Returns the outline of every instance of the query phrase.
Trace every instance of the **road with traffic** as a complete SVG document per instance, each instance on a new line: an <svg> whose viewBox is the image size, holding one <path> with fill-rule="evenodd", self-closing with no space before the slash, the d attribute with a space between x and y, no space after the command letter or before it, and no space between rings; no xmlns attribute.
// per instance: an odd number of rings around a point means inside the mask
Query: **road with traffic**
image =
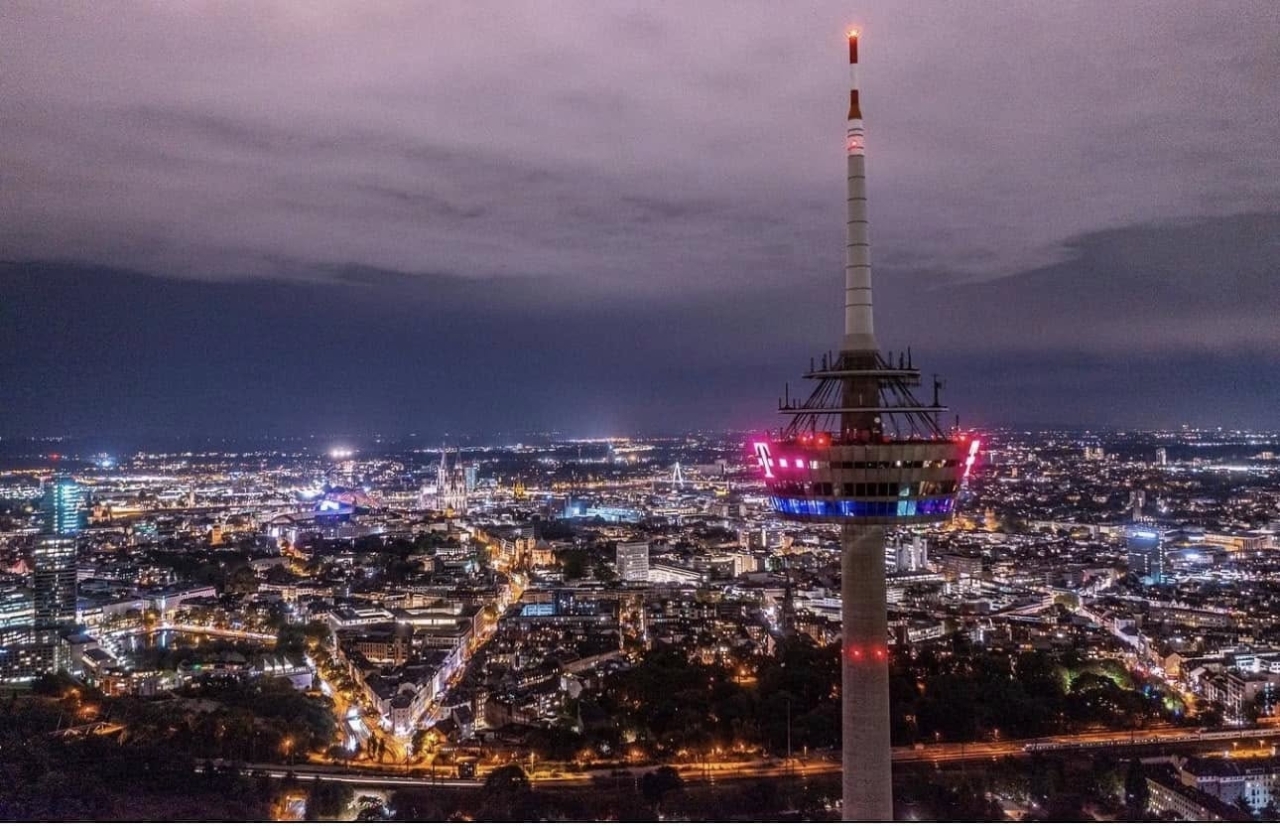
<svg viewBox="0 0 1280 831"><path fill-rule="evenodd" d="M954 762L968 760L995 760L1037 753L1067 752L1093 749L1141 747L1150 751L1174 745L1182 747L1230 742L1251 749L1256 741L1273 746L1280 737L1280 726L1248 729L1211 731L1176 728L1100 732L1022 740L930 744L925 746L893 748L893 761L900 764ZM403 772L356 764L343 766L311 764L289 766L274 764L243 764L242 769L281 778L291 772L301 779L318 778L368 786L401 787L443 786L468 788L480 785L490 768L481 765L475 779L458 779L445 774L452 772L442 765L434 776L419 768ZM818 776L839 773L840 759L833 754L790 759L708 760L673 765L687 783L794 776ZM577 787L625 781L655 769L655 764L573 771L556 763L541 763L532 771L531 780L536 787Z"/></svg>

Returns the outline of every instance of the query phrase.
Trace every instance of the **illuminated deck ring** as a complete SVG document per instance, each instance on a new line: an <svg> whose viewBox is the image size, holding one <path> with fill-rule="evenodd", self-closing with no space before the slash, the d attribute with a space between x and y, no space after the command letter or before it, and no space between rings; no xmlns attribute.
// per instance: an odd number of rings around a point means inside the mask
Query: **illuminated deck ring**
<svg viewBox="0 0 1280 831"><path fill-rule="evenodd" d="M977 442L950 439L865 442L834 442L824 434L811 438L755 441L753 447L770 495L771 508L785 518L803 522L837 523L844 525L897 525L935 523L947 520L954 514L956 499L976 456Z"/></svg>

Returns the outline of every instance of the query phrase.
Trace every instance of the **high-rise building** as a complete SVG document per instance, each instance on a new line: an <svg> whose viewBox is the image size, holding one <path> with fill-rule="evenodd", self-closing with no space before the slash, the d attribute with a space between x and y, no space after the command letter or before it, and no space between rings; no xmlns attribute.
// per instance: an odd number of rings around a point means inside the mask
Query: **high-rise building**
<svg viewBox="0 0 1280 831"><path fill-rule="evenodd" d="M34 622L34 606L31 592L20 588L11 588L0 592L0 647L12 647L25 643L29 640Z"/></svg>
<svg viewBox="0 0 1280 831"><path fill-rule="evenodd" d="M1146 515L1145 509L1146 505L1146 494L1144 490L1140 489L1135 489L1130 494L1130 506L1132 513L1132 518L1134 522L1141 522Z"/></svg>
<svg viewBox="0 0 1280 831"><path fill-rule="evenodd" d="M34 570L32 578L32 593L34 614L33 623L37 630L57 630L67 628L75 623L77 579L77 542L75 536L43 535L37 539L34 555Z"/></svg>
<svg viewBox="0 0 1280 831"><path fill-rule="evenodd" d="M1158 447L1155 451L1155 463L1159 466L1166 466L1168 463L1167 449L1163 447Z"/></svg>
<svg viewBox="0 0 1280 831"><path fill-rule="evenodd" d="M1129 572L1149 583L1161 583L1167 579L1169 571L1168 554L1164 546L1162 533L1158 528L1148 525L1131 525L1125 529L1125 540Z"/></svg>
<svg viewBox="0 0 1280 831"><path fill-rule="evenodd" d="M649 542L619 542L616 547L615 564L615 570L620 580L630 582L645 582L649 580Z"/></svg>
<svg viewBox="0 0 1280 831"><path fill-rule="evenodd" d="M80 530L81 488L70 477L58 477L46 486L44 501L44 526L47 531L36 539L32 580L33 625L31 642L38 657L39 671L54 672L68 668L61 648L63 635L75 626L77 591L77 534Z"/></svg>
<svg viewBox="0 0 1280 831"><path fill-rule="evenodd" d="M939 384L935 379L932 404L921 404L912 390L921 385L921 373L908 353L881 355L874 332L868 226L864 129L857 78L858 38L856 30L848 38L851 78L846 145L846 227L844 309L844 336L839 353L814 362L805 377L818 383L807 399L781 401L779 411L792 419L780 433L752 443L775 509L786 520L839 524L841 529L843 816L845 820L886 821L893 819L890 739L887 608L885 574L885 526L937 523L951 516L963 481L978 454L978 442L967 440L940 426Z"/></svg>
<svg viewBox="0 0 1280 831"><path fill-rule="evenodd" d="M45 533L60 535L75 535L81 528L81 514L84 504L82 489L72 478L65 476L58 476L46 485L43 501L44 520L43 524Z"/></svg>
<svg viewBox="0 0 1280 831"><path fill-rule="evenodd" d="M928 543L926 538L914 533L910 538L903 538L892 548L887 549L885 563L887 571L891 573L902 573L923 571L927 569L928 557Z"/></svg>

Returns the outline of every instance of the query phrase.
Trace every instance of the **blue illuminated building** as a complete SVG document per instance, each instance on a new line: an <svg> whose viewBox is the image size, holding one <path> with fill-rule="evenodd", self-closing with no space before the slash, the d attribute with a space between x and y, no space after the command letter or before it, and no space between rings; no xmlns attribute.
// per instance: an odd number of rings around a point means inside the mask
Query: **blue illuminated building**
<svg viewBox="0 0 1280 831"><path fill-rule="evenodd" d="M623 507L594 505L589 499L584 498L578 499L571 497L566 502L565 507L559 516L564 519L589 518L598 518L610 523L632 523L639 522L643 517L643 513L637 509Z"/></svg>
<svg viewBox="0 0 1280 831"><path fill-rule="evenodd" d="M1132 525L1125 529L1125 539L1129 571L1131 575L1138 577L1145 583L1164 583L1168 578L1169 566L1168 555L1163 543L1163 536L1159 528L1147 525Z"/></svg>
<svg viewBox="0 0 1280 831"><path fill-rule="evenodd" d="M71 477L59 476L46 486L44 496L45 532L56 535L75 535L81 528L82 489Z"/></svg>
<svg viewBox="0 0 1280 831"><path fill-rule="evenodd" d="M77 535L81 526L82 489L71 477L59 476L46 486L44 502L46 532L37 538L34 554L34 569L32 577L33 623L32 633L37 667L40 672L52 673L72 669L62 636L76 624L77 580Z"/></svg>

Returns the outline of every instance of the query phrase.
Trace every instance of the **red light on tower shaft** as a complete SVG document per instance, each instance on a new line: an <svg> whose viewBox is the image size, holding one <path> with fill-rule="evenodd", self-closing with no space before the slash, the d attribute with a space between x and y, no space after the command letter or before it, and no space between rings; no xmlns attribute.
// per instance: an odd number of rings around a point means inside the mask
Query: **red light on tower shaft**
<svg viewBox="0 0 1280 831"><path fill-rule="evenodd" d="M886 660L887 654L885 647L877 645L870 648L856 645L845 648L844 652L846 659L849 663L859 663L865 660L873 660L878 662L882 662Z"/></svg>

